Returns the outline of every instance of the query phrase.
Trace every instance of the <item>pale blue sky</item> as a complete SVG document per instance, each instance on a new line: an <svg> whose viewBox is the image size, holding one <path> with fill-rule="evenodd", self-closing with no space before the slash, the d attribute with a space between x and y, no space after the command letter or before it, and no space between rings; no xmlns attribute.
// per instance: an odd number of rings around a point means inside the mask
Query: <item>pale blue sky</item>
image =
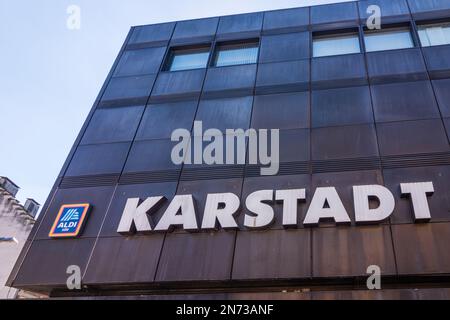
<svg viewBox="0 0 450 320"><path fill-rule="evenodd" d="M0 120L0 175L9 177L22 188L17 196L22 202L29 196L43 204L54 181L86 117L131 26L197 18L347 1L327 0L143 0L0 0ZM73 4L81 7L81 30L72 31L66 28L67 7Z"/></svg>

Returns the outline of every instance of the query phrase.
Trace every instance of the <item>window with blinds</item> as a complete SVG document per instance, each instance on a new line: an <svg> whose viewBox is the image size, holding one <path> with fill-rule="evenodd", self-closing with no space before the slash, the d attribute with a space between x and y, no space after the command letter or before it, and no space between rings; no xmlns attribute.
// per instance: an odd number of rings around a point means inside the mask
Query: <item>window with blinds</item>
<svg viewBox="0 0 450 320"><path fill-rule="evenodd" d="M250 42L241 42L237 43L221 44L216 47L215 55L213 62L213 66L218 67L237 65L246 64L253 64L257 62L258 56L259 47L257 41Z"/></svg>
<svg viewBox="0 0 450 320"><path fill-rule="evenodd" d="M423 47L450 44L450 22L445 23L418 26L418 31L421 44Z"/></svg>
<svg viewBox="0 0 450 320"><path fill-rule="evenodd" d="M207 67L210 50L210 47L202 47L200 48L178 49L172 49L169 55L169 59L166 64L165 71L177 71L194 69L205 68Z"/></svg>
<svg viewBox="0 0 450 320"><path fill-rule="evenodd" d="M360 48L359 37L357 33L348 33L344 34L336 34L317 36L313 36L313 57L318 57L338 55L357 53L360 53Z"/></svg>
<svg viewBox="0 0 450 320"><path fill-rule="evenodd" d="M411 33L409 28L396 28L392 29L383 29L379 31L365 31L364 38L366 50L368 52L387 50L401 49L410 48L414 47L414 43L412 38Z"/></svg>

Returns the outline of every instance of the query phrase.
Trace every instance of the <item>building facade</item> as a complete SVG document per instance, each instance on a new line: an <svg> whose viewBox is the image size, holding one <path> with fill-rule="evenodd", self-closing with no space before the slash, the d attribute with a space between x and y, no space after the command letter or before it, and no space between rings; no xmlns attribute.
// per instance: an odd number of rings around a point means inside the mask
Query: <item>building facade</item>
<svg viewBox="0 0 450 320"><path fill-rule="evenodd" d="M0 266L0 299L12 299L18 296L18 290L5 285L7 280L35 222L35 217L39 208L39 204L32 199L28 199L23 206L15 197L19 187L6 177L0 177L0 255L1 259Z"/></svg>
<svg viewBox="0 0 450 320"><path fill-rule="evenodd" d="M449 298L450 252L447 246L450 235L450 0L369 0L140 26L132 28L68 157L8 281L11 286L58 296L124 296L194 298L278 298L311 299L334 298ZM188 129L195 140L194 121L202 121L203 129L279 129L279 169L276 175L261 175L262 164L174 164L171 154L178 141L170 141L173 130ZM70 265L80 268L81 290L69 290ZM366 279L377 267L381 274L381 290L368 290ZM239 206L225 218L206 222L205 216L224 211L232 203ZM279 201L284 194L278 190L296 190L295 202ZM231 199L229 203L214 202L212 194ZM380 221L367 216L389 212ZM269 216L267 223L261 222L263 213ZM373 197L378 190L385 196Z"/></svg>

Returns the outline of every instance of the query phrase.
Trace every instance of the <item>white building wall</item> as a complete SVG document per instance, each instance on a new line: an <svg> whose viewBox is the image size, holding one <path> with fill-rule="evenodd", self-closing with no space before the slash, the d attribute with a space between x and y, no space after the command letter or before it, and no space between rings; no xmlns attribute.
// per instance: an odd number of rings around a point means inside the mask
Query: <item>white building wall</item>
<svg viewBox="0 0 450 320"><path fill-rule="evenodd" d="M34 219L23 211L23 209L16 199L10 195L3 192L0 195L0 237L15 237L18 241L18 243L12 242L6 242L0 241L0 299L15 298L18 290L8 287L6 287L5 284L12 270L19 255L34 224ZM0 192L4 190L0 188Z"/></svg>

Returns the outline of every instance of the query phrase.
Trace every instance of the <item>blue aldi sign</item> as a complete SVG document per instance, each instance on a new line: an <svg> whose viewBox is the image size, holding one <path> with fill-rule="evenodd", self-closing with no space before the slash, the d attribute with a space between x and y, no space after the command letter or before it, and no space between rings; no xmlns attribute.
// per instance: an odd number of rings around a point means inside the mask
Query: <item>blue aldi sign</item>
<svg viewBox="0 0 450 320"><path fill-rule="evenodd" d="M49 237L57 238L60 237L74 237L78 236L85 221L89 209L91 204L70 204L68 205L62 205L57 216L49 234Z"/></svg>

